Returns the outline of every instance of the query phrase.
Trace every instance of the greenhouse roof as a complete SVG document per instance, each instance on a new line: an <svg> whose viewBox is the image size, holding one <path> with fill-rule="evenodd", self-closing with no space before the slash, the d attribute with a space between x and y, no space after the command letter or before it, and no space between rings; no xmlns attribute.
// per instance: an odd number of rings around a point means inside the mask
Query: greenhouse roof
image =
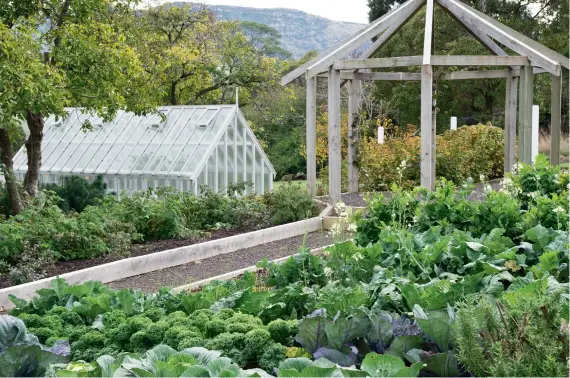
<svg viewBox="0 0 570 378"><path fill-rule="evenodd" d="M68 108L68 118L58 120L53 117L46 118L42 146L42 161L40 172L85 175L135 175L196 178L219 143L224 143L223 136L226 129L235 122L240 122L245 128L250 140L256 145L256 151L261 155L274 175L275 171L252 132L237 105L171 106L158 108L159 114L140 116L120 110L112 122L105 122L98 116L84 112L83 108ZM14 158L14 170L21 173L27 171L27 158L25 148L21 148ZM85 130L84 125L90 125L90 130Z"/></svg>

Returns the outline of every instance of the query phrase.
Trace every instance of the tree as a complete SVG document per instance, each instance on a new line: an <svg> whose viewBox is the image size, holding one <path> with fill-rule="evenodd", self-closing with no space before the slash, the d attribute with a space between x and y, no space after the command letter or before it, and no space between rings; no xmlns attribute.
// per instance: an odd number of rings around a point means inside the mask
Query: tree
<svg viewBox="0 0 570 378"><path fill-rule="evenodd" d="M145 73L135 51L127 45L121 24L114 22L115 18L134 17L133 0L18 0L0 0L0 43L3 47L0 53L0 98L2 105L2 125L8 120L25 121L30 132L25 144L28 160L28 167L24 182L24 189L31 196L36 196L41 160L41 144L43 136L44 120L47 116L66 117L65 106L81 106L87 111L95 112L106 121L112 120L119 109L125 109L139 113L152 111L156 105L149 101Z"/></svg>
<svg viewBox="0 0 570 378"><path fill-rule="evenodd" d="M368 14L369 22L375 21L377 19L381 17L387 13L395 6L403 3L407 0L368 0L368 4L369 10Z"/></svg>
<svg viewBox="0 0 570 378"><path fill-rule="evenodd" d="M252 46L260 53L265 56L277 58L283 60L291 58L292 54L279 45L281 36L277 30L269 26L252 21L243 21L239 23L240 28Z"/></svg>
<svg viewBox="0 0 570 378"><path fill-rule="evenodd" d="M145 69L152 77L152 81L158 89L157 93L162 103L169 104L224 103L232 99L237 85L243 90L241 98L246 100L254 91L276 84L277 76L277 60L265 55L265 49L275 52L277 44L267 37L262 29L250 30L250 39L245 35L238 22L218 21L207 9L189 4L175 6L165 4L145 9L135 23L135 38L133 43L144 62Z"/></svg>

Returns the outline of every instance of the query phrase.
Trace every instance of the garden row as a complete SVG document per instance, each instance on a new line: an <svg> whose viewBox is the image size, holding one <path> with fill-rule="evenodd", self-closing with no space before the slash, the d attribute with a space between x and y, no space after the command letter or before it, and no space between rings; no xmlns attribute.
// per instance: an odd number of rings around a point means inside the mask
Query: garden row
<svg viewBox="0 0 570 378"><path fill-rule="evenodd" d="M212 282L197 292L177 293L164 289L151 296L135 290L113 290L95 281L71 287L59 279L29 302L12 298L16 307L2 321L0 340L9 339L0 349L0 373L7 375L27 375L22 366L34 366L33 373L51 376L201 376L276 375L282 377L321 376L568 376L568 320L569 304L568 277L568 176L539 159L535 166L522 166L514 177L506 179L501 191L488 190L479 204L466 201L467 186L458 196L445 182L432 192L405 192L398 189L390 199L376 197L370 204L369 217L357 219L356 242L337 243L321 257L304 250L280 265L261 260L258 274L247 273L237 280ZM475 221L485 215L486 223Z"/></svg>
<svg viewBox="0 0 570 378"><path fill-rule="evenodd" d="M49 190L44 190L26 206L25 210L19 214L0 221L0 276L8 276L13 285L43 278L46 269L56 262L109 256L113 259L127 257L135 243L173 239L190 239L202 237L212 230L232 230L249 231L300 220L317 215L319 210L315 202L298 186L288 185L259 197L250 195L242 196L245 185L229 188L227 194L215 193L204 186L201 196L164 188L137 193L119 200L110 195L92 195L97 188L89 185L81 178L71 178L61 187L50 186Z"/></svg>

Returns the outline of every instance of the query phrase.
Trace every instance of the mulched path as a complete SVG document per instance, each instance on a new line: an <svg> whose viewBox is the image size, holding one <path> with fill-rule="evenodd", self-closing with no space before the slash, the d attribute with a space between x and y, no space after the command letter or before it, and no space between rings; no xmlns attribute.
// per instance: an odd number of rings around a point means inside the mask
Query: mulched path
<svg viewBox="0 0 570 378"><path fill-rule="evenodd" d="M46 278L56 276L75 271L119 260L127 258L145 255L174 248L196 244L240 234L255 230L214 230L197 237L182 239L175 239L156 241L151 241L140 244L135 244L129 256L118 256L108 255L90 259L67 261L61 261L46 269ZM0 288L4 288L12 286L9 275L0 276Z"/></svg>
<svg viewBox="0 0 570 378"><path fill-rule="evenodd" d="M295 254L303 244L307 247L312 249L332 244L333 241L326 231L315 232L252 247L194 262L131 277L109 283L110 287L117 289L128 288L138 288L145 292L155 292L162 287L176 287L255 265L259 261L264 258L271 260ZM342 236L342 240L350 239L352 235L346 234Z"/></svg>

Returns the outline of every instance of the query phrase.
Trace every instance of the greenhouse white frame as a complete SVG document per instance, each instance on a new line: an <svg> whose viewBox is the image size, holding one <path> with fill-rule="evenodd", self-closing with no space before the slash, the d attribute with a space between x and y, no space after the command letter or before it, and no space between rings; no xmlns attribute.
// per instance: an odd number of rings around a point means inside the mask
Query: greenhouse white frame
<svg viewBox="0 0 570 378"><path fill-rule="evenodd" d="M40 183L58 183L63 176L78 175L91 181L101 174L109 192L130 194L150 188L169 187L198 194L200 185L207 185L216 192L224 192L228 185L247 181L255 183L253 189L247 188L248 194L254 191L259 194L272 190L275 170L237 105L206 105L202 106L170 106L158 108L159 114L140 116L120 110L112 122L105 123L100 117L87 113L81 108L67 108L68 117L62 120L50 116L45 122L40 175ZM27 170L27 151L22 147L14 157L14 170L18 178L22 181ZM91 131L84 130L87 124L91 125Z"/></svg>

